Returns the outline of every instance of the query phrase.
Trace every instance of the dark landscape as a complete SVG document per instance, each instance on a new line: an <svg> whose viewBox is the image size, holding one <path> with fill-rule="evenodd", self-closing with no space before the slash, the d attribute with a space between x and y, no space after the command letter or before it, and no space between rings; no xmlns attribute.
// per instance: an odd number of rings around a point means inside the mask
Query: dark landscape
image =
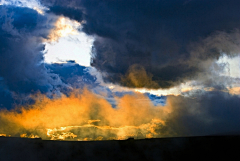
<svg viewBox="0 0 240 161"><path fill-rule="evenodd" d="M53 141L38 139L18 138L4 137L0 137L0 161L14 161L12 160L24 161L32 160L36 161L59 160L67 160L71 161L80 160L86 161L127 160L146 160L153 161L162 160L166 161L175 160L216 160L220 159L233 160L239 160L240 158L239 148L240 140L240 135L236 136L207 136L187 137L167 138L135 140L131 138L127 140L96 141Z"/></svg>

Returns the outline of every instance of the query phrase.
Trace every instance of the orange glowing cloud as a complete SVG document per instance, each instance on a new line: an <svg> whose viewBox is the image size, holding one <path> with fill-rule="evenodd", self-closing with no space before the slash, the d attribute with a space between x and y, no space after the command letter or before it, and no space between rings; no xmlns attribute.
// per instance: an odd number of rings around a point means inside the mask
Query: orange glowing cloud
<svg viewBox="0 0 240 161"><path fill-rule="evenodd" d="M113 108L108 101L92 93L85 88L82 92L76 91L72 93L69 97L63 95L61 98L50 99L43 95L39 95L35 98L37 103L24 107L20 107L12 111L4 110L0 110L0 133L8 135L34 138L36 137L40 137L44 139L77 140L90 140L125 139L129 137L141 138L152 137L157 137L161 136L154 130L165 124L165 119L170 112L171 114L171 106L154 106L148 98L142 94L138 93L131 95L126 95L121 98L115 97L118 103L116 108Z"/></svg>
<svg viewBox="0 0 240 161"><path fill-rule="evenodd" d="M138 64L133 64L135 65L130 66L128 70L128 71L125 76L122 76L121 80L123 85L127 86L128 87L142 88L144 87L148 88L150 87L155 89L159 88L159 86L156 82L152 80L152 75L146 71L144 67Z"/></svg>
<svg viewBox="0 0 240 161"><path fill-rule="evenodd" d="M231 87L233 88L228 88L230 94L235 95L240 95L240 87Z"/></svg>
<svg viewBox="0 0 240 161"><path fill-rule="evenodd" d="M72 21L69 19L64 17L60 17L55 24L55 28L51 30L51 31L48 37L48 41L53 42L58 40L59 38L64 37L70 35L74 35L78 34L77 28L78 29L80 25L80 23L76 21Z"/></svg>

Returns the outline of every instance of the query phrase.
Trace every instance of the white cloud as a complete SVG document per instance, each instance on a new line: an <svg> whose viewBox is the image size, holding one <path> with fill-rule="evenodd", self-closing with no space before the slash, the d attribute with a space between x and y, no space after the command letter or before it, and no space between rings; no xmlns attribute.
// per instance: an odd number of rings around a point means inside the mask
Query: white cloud
<svg viewBox="0 0 240 161"><path fill-rule="evenodd" d="M224 55L219 59L217 63L222 64L226 64L226 66L222 74L221 72L221 75L227 76L235 78L240 78L240 53L238 56L231 58L226 55Z"/></svg>
<svg viewBox="0 0 240 161"><path fill-rule="evenodd" d="M35 10L40 14L43 14L45 9L46 10L48 9L42 5L38 0L1 0L0 5L11 5L21 7L26 7L31 8Z"/></svg>

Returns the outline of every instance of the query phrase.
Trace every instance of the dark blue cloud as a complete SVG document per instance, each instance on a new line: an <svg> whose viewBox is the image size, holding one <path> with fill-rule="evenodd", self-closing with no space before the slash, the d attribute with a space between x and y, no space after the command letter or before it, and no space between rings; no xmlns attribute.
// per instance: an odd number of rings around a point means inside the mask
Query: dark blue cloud
<svg viewBox="0 0 240 161"><path fill-rule="evenodd" d="M50 78L45 67L43 63L43 52L45 48L44 44L42 42L42 38L47 36L51 30L42 24L47 24L47 18L40 15L35 11L31 9L27 8L22 8L5 6L1 6L1 15L0 22L1 26L0 33L1 38L0 41L0 75L3 79L2 81L6 84L9 89L17 92L24 93L38 90L43 91L47 91L51 85L47 82Z"/></svg>
<svg viewBox="0 0 240 161"><path fill-rule="evenodd" d="M71 19L78 20L80 23L83 19L83 15L82 10L75 8L63 6L51 6L49 9L48 13L53 13L60 16L63 15L61 16L69 17Z"/></svg>
<svg viewBox="0 0 240 161"><path fill-rule="evenodd" d="M12 13L14 13L11 18L13 19L12 25L18 30L24 30L26 32L31 32L35 29L36 29L38 18L43 19L43 16L39 15L38 14L36 11L28 8L23 8L13 7L7 6L7 12L9 16ZM2 7L0 8L5 8L3 7Z"/></svg>
<svg viewBox="0 0 240 161"><path fill-rule="evenodd" d="M97 35L94 43L92 65L101 71L109 73L105 80L125 85L121 79L128 74L129 67L137 63L144 68L153 81L157 83L159 88L167 88L189 79L201 72L203 72L199 62L217 60L221 55L221 50L232 57L239 48L239 31L230 31L240 27L239 2L231 0L227 2L222 0L202 1L198 0L186 1L132 1L96 1L92 0L72 1L57 1L48 1L51 10L44 16L29 8L21 8L10 6L0 6L0 108L10 108L16 105L29 104L32 100L28 98L29 94L40 92L49 95L62 92L68 94L72 88L82 88L86 86L99 95L103 92L107 93L103 97L115 107L117 103L114 97L121 97L132 92L115 92L106 87L100 86L95 77L88 73L87 68L70 61L65 64L44 64L44 49L43 38L47 38L57 18L50 14L50 11L58 15L63 15L79 21L85 20L86 22L83 26L83 31L91 35ZM219 92L207 92L202 95L196 95L194 99L180 96L168 96L174 108L173 113L167 118L166 126L159 128L161 134L172 132L178 136L189 135L204 135L220 133L227 133L233 131L239 132L239 106L239 97ZM166 98L153 95L145 94L156 104L165 104ZM211 82L207 85L210 87L215 82ZM227 89L221 85L219 89ZM215 31L224 31L218 33Z"/></svg>
<svg viewBox="0 0 240 161"><path fill-rule="evenodd" d="M152 1L146 0L121 0L117 1L107 0L83 0L79 1L73 0L69 1L59 0L51 0L49 1L41 0L42 3L50 6L50 12L61 13L65 15L80 21L85 20L86 22L83 26L83 31L90 35L97 35L93 48L92 65L101 71L109 73L103 78L108 82L119 83L124 86L135 87L136 83L129 83L129 81L122 81L127 77L132 66L139 63L146 71L149 78L155 83L150 83L144 80L138 79L141 87L154 88L168 88L190 79L196 76L200 73L204 72L201 66L195 65L198 63L191 63L194 56L199 63L206 60L214 61L218 59L224 50L226 54L231 54L237 50L229 49L225 46L216 46L219 41L223 44L227 41L229 37L232 44L238 44L238 40L234 39L231 35L223 38L222 35L230 33L235 29L239 29L240 23L240 9L239 11L240 2L235 0L194 0L190 1L184 0L173 0L169 1L163 0L156 0ZM192 51L200 46L207 49L200 54ZM71 8L78 11L64 13ZM214 34L220 30L225 33ZM205 38L211 39L207 44ZM192 49L192 43L196 43ZM55 6L59 8L56 12ZM82 15L79 17L75 16ZM210 38L215 37L215 39Z"/></svg>
<svg viewBox="0 0 240 161"><path fill-rule="evenodd" d="M176 136L197 136L223 134L240 135L240 129L239 125L240 121L239 115L240 111L239 100L239 96L235 95L231 95L227 93L221 92L207 92L202 95L195 94L194 97L168 96L171 101L171 105L173 108L173 110L166 122L166 127L159 129L159 132L165 133L165 131L171 133Z"/></svg>
<svg viewBox="0 0 240 161"><path fill-rule="evenodd" d="M82 88L84 87L93 88L99 85L100 84L96 82L97 78L89 73L88 68L75 63L75 61L68 61L68 62L60 64L57 63L53 64L47 64L45 65L48 70L52 73L53 73L57 74L62 81L63 82L66 84L68 84L73 88Z"/></svg>
<svg viewBox="0 0 240 161"><path fill-rule="evenodd" d="M55 90L57 85L63 85L60 79L54 81L53 77L57 77L57 75L53 73L49 73L45 66L43 62L44 58L43 56L45 48L43 41L47 37L54 25L53 25L56 20L56 17L46 17L39 14L34 10L28 8L9 6L5 6L1 5L0 8L0 38L0 75L1 79L0 82L0 86L2 86L0 94L1 94L1 102L2 106L9 107L11 103L9 102L14 102L19 99L23 99L24 95L27 95L31 93L39 92L46 93ZM16 101L16 104L20 103L25 101Z"/></svg>

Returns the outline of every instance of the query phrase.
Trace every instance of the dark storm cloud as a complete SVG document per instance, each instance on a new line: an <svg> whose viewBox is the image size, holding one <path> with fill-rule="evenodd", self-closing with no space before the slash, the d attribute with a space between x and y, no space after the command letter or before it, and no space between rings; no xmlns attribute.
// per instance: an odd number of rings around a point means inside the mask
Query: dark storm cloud
<svg viewBox="0 0 240 161"><path fill-rule="evenodd" d="M57 15L62 15L66 17L69 17L71 19L78 20L80 23L83 19L82 15L83 15L81 10L73 8L67 7L58 6L54 6L49 8L50 10L47 12L52 13L53 13Z"/></svg>
<svg viewBox="0 0 240 161"><path fill-rule="evenodd" d="M230 95L230 94L222 92L207 92L204 94L196 94L194 98L178 96L169 96L168 99L170 99L171 104L174 110L169 116L164 127L160 127L158 133L162 134L167 136L167 135L171 134L174 136L196 136L222 134L230 134L234 135L240 134L240 129L239 125L240 121L239 114L240 110L239 101L239 96Z"/></svg>
<svg viewBox="0 0 240 161"><path fill-rule="evenodd" d="M190 1L182 0L174 0L170 1L162 0L151 1L145 0L135 0L125 1L127 0L113 1L109 0L103 1L96 0L66 1L57 0L47 1L42 0L42 3L52 7L52 12L59 14L61 13L59 6L62 6L62 14L68 16L77 20L82 21L82 17L86 22L83 26L83 31L90 35L96 35L96 39L94 43L92 61L92 66L96 67L100 71L109 73L104 77L105 81L119 83L126 86L133 87L162 88L168 88L186 80L193 78L203 71L203 67L197 63L197 65L193 63L209 60L213 61L218 59L223 52L231 55L236 52L236 48L230 48L239 45L239 37L235 36L240 33L234 29L239 29L240 25L240 9L239 11L240 2L235 0L194 0ZM66 12L72 8L79 12ZM226 40L230 46L223 45ZM205 49L201 51L195 50L200 48ZM192 48L193 43L198 45ZM217 32L222 31L222 33ZM145 75L140 74L145 73Z"/></svg>
<svg viewBox="0 0 240 161"><path fill-rule="evenodd" d="M10 108L16 105L21 105L33 103L29 95L39 92L46 94L47 96L51 98L52 94L61 94L59 93L69 94L72 89L88 87L90 89L95 87L100 83L96 83L96 77L91 75L88 71L88 68L78 65L74 61L70 61L64 64L45 64L44 61L45 47L44 42L48 39L50 34L55 27L55 23L58 19L58 16L50 14L41 15L34 10L28 8L9 6L0 6L0 26L1 24L0 33L0 108Z"/></svg>
<svg viewBox="0 0 240 161"><path fill-rule="evenodd" d="M16 105L21 105L33 103L29 95L39 92L47 94L50 98L52 94L58 94L62 93L67 94L73 89L78 88L82 88L86 86L92 88L98 85L95 77L89 74L87 68L70 61L64 64L45 64L44 61L45 47L44 43L49 37L49 35L55 27L55 23L58 19L57 16L50 14L41 15L37 13L37 11L27 8L10 6L0 6L0 38L1 36L0 43L0 108L10 108Z"/></svg>
<svg viewBox="0 0 240 161"><path fill-rule="evenodd" d="M48 72L44 65L43 60L43 53L45 46L43 43L43 39L46 39L50 31L54 27L53 25L57 18L51 17L47 17L40 15L34 10L27 8L21 8L10 6L0 6L0 38L0 83L1 107L9 107L11 103L9 102L16 103L10 100L23 100L24 96L22 95L33 93L38 91L44 93L52 91L57 90L57 85L63 85L61 81L56 74Z"/></svg>

